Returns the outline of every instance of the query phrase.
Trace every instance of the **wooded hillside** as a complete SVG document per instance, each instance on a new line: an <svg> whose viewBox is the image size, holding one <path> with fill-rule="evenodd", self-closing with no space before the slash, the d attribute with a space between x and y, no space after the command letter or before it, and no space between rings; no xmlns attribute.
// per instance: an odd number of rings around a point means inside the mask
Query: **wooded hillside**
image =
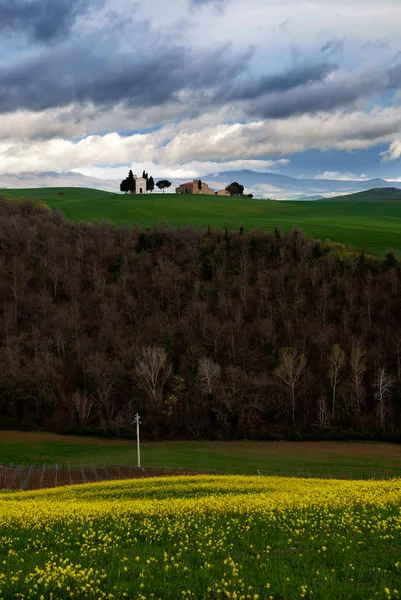
<svg viewBox="0 0 401 600"><path fill-rule="evenodd" d="M161 225L149 230L114 228L109 224L76 224L29 201L20 203L0 202L0 413L2 427L114 433L131 436L135 411L140 411L147 439L198 438L227 439L233 438L266 439L306 432L340 437L351 430L367 436L394 435L401 430L401 272L393 255L378 261L353 253L341 245L317 243L296 230L282 237L281 232L174 229Z"/></svg>

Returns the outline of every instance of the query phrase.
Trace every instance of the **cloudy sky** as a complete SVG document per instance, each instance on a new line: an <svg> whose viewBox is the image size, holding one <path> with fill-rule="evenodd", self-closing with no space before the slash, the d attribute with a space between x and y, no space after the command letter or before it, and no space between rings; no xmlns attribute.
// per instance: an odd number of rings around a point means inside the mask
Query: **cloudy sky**
<svg viewBox="0 0 401 600"><path fill-rule="evenodd" d="M75 170L85 174L111 179L125 177L128 167L139 173L144 168L156 176L191 177L245 168L304 177L358 179L380 176L401 181L401 0L209 0L4 0L0 0L0 173Z"/></svg>

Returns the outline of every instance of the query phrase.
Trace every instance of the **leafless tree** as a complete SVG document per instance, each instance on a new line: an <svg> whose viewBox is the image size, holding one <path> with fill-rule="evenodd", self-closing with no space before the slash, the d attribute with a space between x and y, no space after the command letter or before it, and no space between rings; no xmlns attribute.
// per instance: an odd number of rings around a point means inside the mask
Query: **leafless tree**
<svg viewBox="0 0 401 600"><path fill-rule="evenodd" d="M367 369L365 359L365 354L363 349L357 344L352 349L350 357L350 368L351 390L352 396L351 403L357 415L360 416L365 396L365 391L363 385L363 377Z"/></svg>
<svg viewBox="0 0 401 600"><path fill-rule="evenodd" d="M210 396L212 395L218 382L220 378L221 372L221 366L208 357L204 357L198 361L198 371L197 376L201 392Z"/></svg>
<svg viewBox="0 0 401 600"><path fill-rule="evenodd" d="M316 413L316 421L319 428L324 430L329 428L331 422L332 416L330 413L330 409L328 405L326 397L322 395L319 399L317 404Z"/></svg>
<svg viewBox="0 0 401 600"><path fill-rule="evenodd" d="M332 390L331 407L331 411L332 419L335 420L336 406L336 397L340 374L343 369L345 365L346 359L346 355L345 353L338 344L332 345L330 354L328 358L328 372L330 383Z"/></svg>
<svg viewBox="0 0 401 600"><path fill-rule="evenodd" d="M172 367L169 362L167 354L164 348L156 347L144 347L141 350L135 366L135 373L142 387L149 397L150 400L155 407L161 407L163 391L164 387L172 372Z"/></svg>
<svg viewBox="0 0 401 600"><path fill-rule="evenodd" d="M76 412L78 419L79 425L84 428L88 423L92 414L92 412L95 407L95 402L94 398L88 396L88 393L78 390L73 393L72 399Z"/></svg>
<svg viewBox="0 0 401 600"><path fill-rule="evenodd" d="M3 307L3 317L1 325L2 325L2 329L6 342L6 346L8 346L10 341L11 336L13 332L15 324L15 306L10 302L4 302Z"/></svg>
<svg viewBox="0 0 401 600"><path fill-rule="evenodd" d="M389 397L395 380L387 373L385 365L378 372L375 383L374 382L376 405L376 414L377 424L382 432L385 431L390 411L389 402Z"/></svg>
<svg viewBox="0 0 401 600"><path fill-rule="evenodd" d="M301 378L305 371L307 363L307 360L304 354L299 354L297 350L291 347L285 347L280 350L279 357L279 364L274 373L279 378L290 388L291 394L291 403L292 425L295 426L295 417L296 401L298 397L297 387Z"/></svg>
<svg viewBox="0 0 401 600"><path fill-rule="evenodd" d="M101 410L101 416L106 428L114 421L118 407L116 405L114 395L114 390L118 373L115 363L113 364L107 356L96 352L89 355L85 363L85 372L93 393Z"/></svg>

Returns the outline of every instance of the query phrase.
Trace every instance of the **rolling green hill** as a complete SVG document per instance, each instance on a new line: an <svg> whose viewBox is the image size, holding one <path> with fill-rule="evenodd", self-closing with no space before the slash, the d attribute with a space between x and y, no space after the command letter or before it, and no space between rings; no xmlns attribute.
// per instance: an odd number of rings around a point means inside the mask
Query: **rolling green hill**
<svg viewBox="0 0 401 600"><path fill-rule="evenodd" d="M344 196L339 196L329 199L332 201L365 202L390 201L401 201L401 190L396 188L388 187L386 188L376 188L369 190L351 194Z"/></svg>
<svg viewBox="0 0 401 600"><path fill-rule="evenodd" d="M46 188L36 189L4 190L11 197L23 197L42 200L52 208L62 211L68 218L93 222L106 219L116 225L137 223L143 228L162 220L173 226L182 227L189 225L202 228L208 226L236 228L243 224L247 229L261 227L269 231L279 226L284 232L298 226L307 234L323 240L327 239L353 245L381 257L391 249L401 254L401 202L387 201L351 202L347 196L341 200L325 200L313 202L271 202L252 199L209 196L193 196L169 194L155 194L143 196L134 196L81 188Z"/></svg>

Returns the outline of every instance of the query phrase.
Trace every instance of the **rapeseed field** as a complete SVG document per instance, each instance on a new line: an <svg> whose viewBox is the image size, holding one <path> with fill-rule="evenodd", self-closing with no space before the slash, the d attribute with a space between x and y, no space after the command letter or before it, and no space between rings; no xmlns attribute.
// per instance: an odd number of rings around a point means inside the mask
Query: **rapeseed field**
<svg viewBox="0 0 401 600"><path fill-rule="evenodd" d="M304 598L327 600L334 599L398 599L401 595L401 480L362 482L231 476L227 477L200 476L126 481L68 487L37 492L0 492L0 599L124 599L153 600L204 599L269 600Z"/></svg>

